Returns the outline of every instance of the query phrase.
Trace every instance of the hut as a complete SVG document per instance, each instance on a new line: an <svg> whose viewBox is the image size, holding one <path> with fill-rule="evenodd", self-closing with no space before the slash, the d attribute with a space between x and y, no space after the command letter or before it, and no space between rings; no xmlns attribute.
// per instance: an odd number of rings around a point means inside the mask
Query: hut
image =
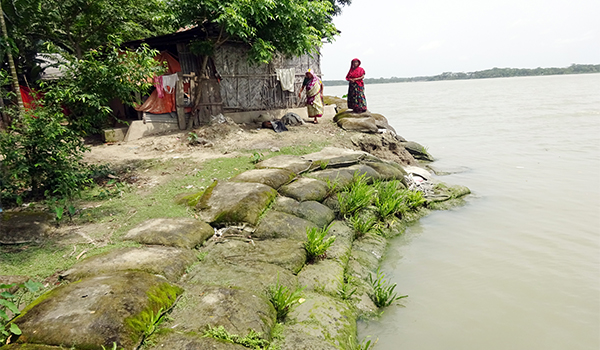
<svg viewBox="0 0 600 350"><path fill-rule="evenodd" d="M237 122L245 122L264 110L287 110L302 107L306 101L297 97L306 69L311 68L317 75L321 75L320 56L305 55L291 58L278 56L270 64L251 64L248 59L249 45L231 40L216 46L211 56L196 55L192 52L195 45L217 34L203 27L194 27L181 30L175 33L124 43L129 48L138 47L144 43L162 53L167 52L179 62L180 68L175 95L178 125L182 129L200 126L210 121L210 116L222 113L230 116ZM188 107L189 114L185 114Z"/></svg>

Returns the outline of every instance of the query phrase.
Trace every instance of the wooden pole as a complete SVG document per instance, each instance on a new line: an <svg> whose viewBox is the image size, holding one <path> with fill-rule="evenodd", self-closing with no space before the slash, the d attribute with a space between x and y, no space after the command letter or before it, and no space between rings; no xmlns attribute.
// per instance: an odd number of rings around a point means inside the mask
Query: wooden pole
<svg viewBox="0 0 600 350"><path fill-rule="evenodd" d="M178 119L178 125L181 130L185 130L187 125L186 126L185 117L184 99L183 82L183 73L181 72L177 72L178 80L176 86L176 107Z"/></svg>
<svg viewBox="0 0 600 350"><path fill-rule="evenodd" d="M2 31L3 36L6 44L8 48L7 51L7 56L11 73L12 79L13 88L17 98L19 114L20 116L24 111L24 107L23 102L20 91L16 69L13 58L10 45L9 44L9 39L7 30L4 18L4 13L2 7L1 0L0 2L0 23Z"/></svg>

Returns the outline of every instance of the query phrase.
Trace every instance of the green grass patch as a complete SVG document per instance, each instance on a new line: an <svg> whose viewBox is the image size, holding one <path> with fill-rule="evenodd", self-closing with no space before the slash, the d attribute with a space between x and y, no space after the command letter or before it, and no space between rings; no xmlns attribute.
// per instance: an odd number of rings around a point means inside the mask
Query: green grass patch
<svg viewBox="0 0 600 350"><path fill-rule="evenodd" d="M331 225L327 227L322 229L316 228L307 228L307 241L305 241L304 246L307 253L307 261L310 263L314 262L316 259L324 257L327 250L335 241L337 237L333 236L325 238L329 232Z"/></svg>

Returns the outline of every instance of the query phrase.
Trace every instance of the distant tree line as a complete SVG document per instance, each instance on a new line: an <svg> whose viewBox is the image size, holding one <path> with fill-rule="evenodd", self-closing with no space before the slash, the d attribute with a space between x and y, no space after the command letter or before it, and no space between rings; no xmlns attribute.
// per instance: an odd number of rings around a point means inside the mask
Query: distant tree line
<svg viewBox="0 0 600 350"><path fill-rule="evenodd" d="M407 78L400 78L396 77L386 78L368 78L364 79L365 83L372 84L429 81L454 80L477 79L525 76L557 75L566 74L577 74L600 73L600 64L596 65L573 64L565 68L555 68L557 67L545 68L526 69L516 68L494 68L480 71L470 72L445 72L441 74L433 76L423 76ZM342 80L327 80L323 83L328 86L346 85L348 81Z"/></svg>

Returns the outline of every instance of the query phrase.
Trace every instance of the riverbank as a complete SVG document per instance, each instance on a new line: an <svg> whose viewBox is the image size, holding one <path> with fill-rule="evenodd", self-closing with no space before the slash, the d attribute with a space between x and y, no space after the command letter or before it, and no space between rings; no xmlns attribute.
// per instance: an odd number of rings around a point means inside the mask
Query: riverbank
<svg viewBox="0 0 600 350"><path fill-rule="evenodd" d="M81 204L81 216L55 230L48 224L39 238L13 246L15 254L51 241L69 248L62 257L65 261L52 275L60 285L34 302L14 321L24 332L17 342L95 348L114 344L127 349L138 347L180 349L188 347L222 349L250 348L311 349L352 349L356 344L356 319L379 313L373 301L375 289L369 281L385 251L386 239L402 233L407 224L437 208L458 204L468 189L431 184L431 193L423 201L409 202L413 192L405 190L412 175L428 177L414 165L419 164L391 133L369 134L342 130L331 120L322 120L319 125L305 124L280 134L253 126L225 123L196 131L204 146L191 146L187 134L176 134L140 140L136 143L96 146L88 159L94 162L112 158L120 172L113 175L113 185L93 190ZM326 254L311 259L305 246L309 230L321 230L335 241ZM378 211L383 187L390 187L405 206L388 216ZM302 294L283 307L290 313L282 318L273 294L286 289ZM349 210L346 203L360 186L368 194L368 202L358 209ZM369 230L359 227L366 222L378 223ZM16 343L5 348L27 348ZM103 193L110 199L99 200ZM82 245L83 236L89 249Z"/></svg>

